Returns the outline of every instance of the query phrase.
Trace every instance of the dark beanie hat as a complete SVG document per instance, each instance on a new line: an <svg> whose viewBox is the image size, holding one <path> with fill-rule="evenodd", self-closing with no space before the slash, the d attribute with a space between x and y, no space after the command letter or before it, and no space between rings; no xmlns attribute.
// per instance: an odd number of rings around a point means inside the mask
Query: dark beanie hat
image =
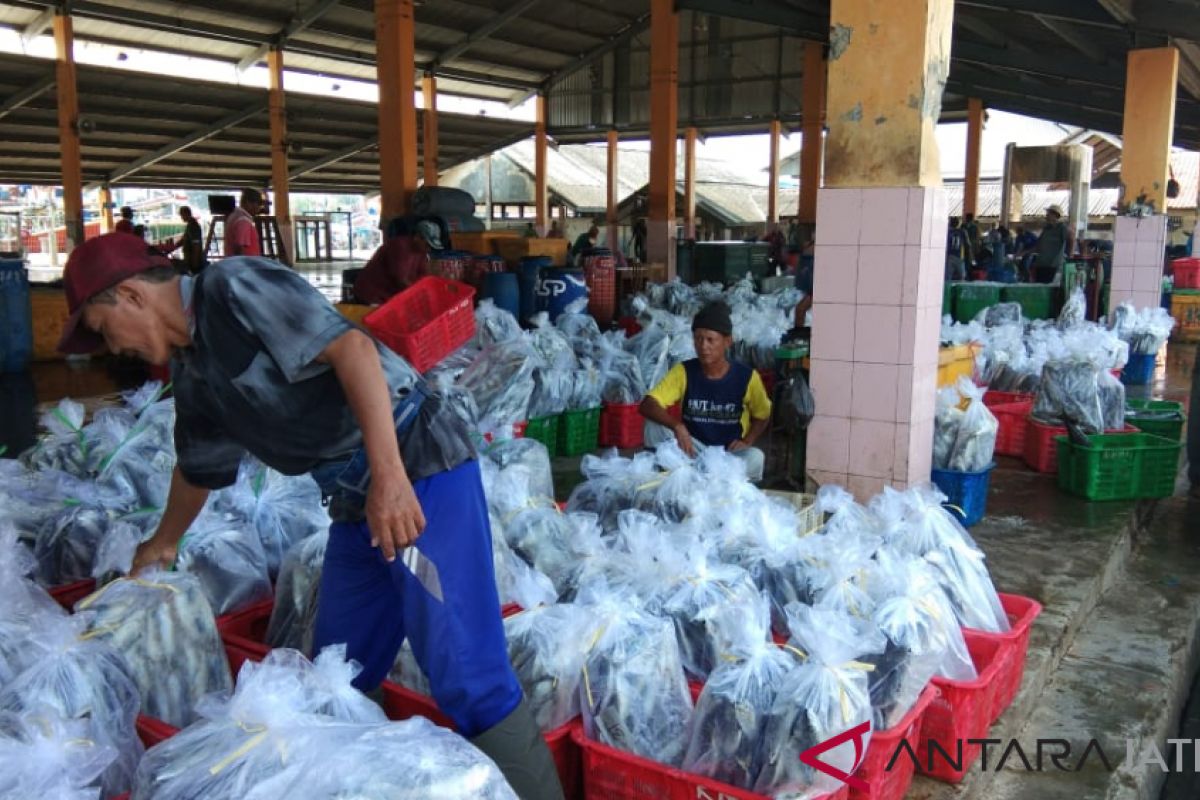
<svg viewBox="0 0 1200 800"><path fill-rule="evenodd" d="M704 329L713 331L728 336L732 335L733 329L730 309L724 302L715 301L702 308L695 316L693 321L692 330Z"/></svg>

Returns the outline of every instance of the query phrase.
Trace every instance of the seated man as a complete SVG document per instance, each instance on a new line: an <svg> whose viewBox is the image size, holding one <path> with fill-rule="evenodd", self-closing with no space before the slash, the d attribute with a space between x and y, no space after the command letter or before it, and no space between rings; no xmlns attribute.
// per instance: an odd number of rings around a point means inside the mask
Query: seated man
<svg viewBox="0 0 1200 800"><path fill-rule="evenodd" d="M429 273L429 252L442 249L439 227L432 221L423 220L415 224L415 234L403 234L391 236L375 252L355 281L354 293L359 303L370 305L381 305L396 294L403 291Z"/></svg>
<svg viewBox="0 0 1200 800"><path fill-rule="evenodd" d="M720 447L744 459L747 475L754 482L762 479L765 460L763 452L753 446L769 425L771 404L759 374L747 365L728 359L727 354L732 344L732 324L729 307L717 301L703 308L693 320L693 338L697 357L674 366L662 381L642 401L639 410L646 419L672 430L681 449L693 456L699 447ZM682 421L676 419L665 409L682 402Z"/></svg>

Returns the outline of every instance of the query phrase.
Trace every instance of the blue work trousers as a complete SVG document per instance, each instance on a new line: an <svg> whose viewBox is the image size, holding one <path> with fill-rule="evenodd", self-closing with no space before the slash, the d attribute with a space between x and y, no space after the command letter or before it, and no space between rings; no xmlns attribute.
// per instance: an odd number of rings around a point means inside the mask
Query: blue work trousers
<svg viewBox="0 0 1200 800"><path fill-rule="evenodd" d="M444 601L436 600L398 558L389 564L372 544L366 521L333 523L322 573L314 639L315 652L331 644L346 643L348 657L364 666L354 685L362 690L372 690L388 675L406 636L422 669L429 679L434 700L464 736L471 738L487 731L508 716L522 700L522 690L509 662L493 568L490 526L478 462L473 461L413 483L426 520L426 528L415 545L438 569Z"/></svg>

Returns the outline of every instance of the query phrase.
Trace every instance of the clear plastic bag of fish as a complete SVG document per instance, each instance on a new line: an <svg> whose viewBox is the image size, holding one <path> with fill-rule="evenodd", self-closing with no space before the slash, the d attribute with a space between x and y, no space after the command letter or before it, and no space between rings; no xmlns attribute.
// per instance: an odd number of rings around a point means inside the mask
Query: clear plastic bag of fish
<svg viewBox="0 0 1200 800"><path fill-rule="evenodd" d="M35 649L24 647L26 639L45 624L53 624L53 619L65 617L66 612L45 590L27 577L35 569L36 561L27 547L21 543L14 528L6 524L0 524L0 686L4 686L17 674L29 666L36 655ZM47 617L51 618L49 623L44 622Z"/></svg>
<svg viewBox="0 0 1200 800"><path fill-rule="evenodd" d="M29 469L37 471L51 469L60 470L76 477L88 477L88 447L83 429L86 416L86 411L83 405L69 398L61 400L55 407L40 415L39 426L48 432L31 448L21 455L21 460Z"/></svg>
<svg viewBox="0 0 1200 800"><path fill-rule="evenodd" d="M596 321L592 316L586 313L586 305L580 313L573 313L569 310L559 315L555 322L555 326L570 342L576 355L581 357L592 355L596 342L602 338L602 334Z"/></svg>
<svg viewBox="0 0 1200 800"><path fill-rule="evenodd" d="M709 676L697 701L688 736L689 742L682 766L685 771L702 775L745 789L751 789L755 786L761 767L762 750L760 744L768 715L772 712L779 688L788 674L799 662L795 655L771 641L769 635L767 605L765 599L760 599L753 619L728 609L719 613L731 616L722 627L729 635L722 645L720 664Z"/></svg>
<svg viewBox="0 0 1200 800"><path fill-rule="evenodd" d="M543 732L550 732L576 718L581 713L580 696L584 661L601 623L590 608L572 603L527 608L504 621L510 661L523 689L536 723Z"/></svg>
<svg viewBox="0 0 1200 800"><path fill-rule="evenodd" d="M534 419L561 414L569 408L575 389L575 377L573 371L538 368L534 373L535 387L530 401L529 412L530 419Z"/></svg>
<svg viewBox="0 0 1200 800"><path fill-rule="evenodd" d="M1076 287L1065 302L1057 318L1057 326L1063 330L1082 324L1086 321L1087 305L1086 297L1082 288Z"/></svg>
<svg viewBox="0 0 1200 800"><path fill-rule="evenodd" d="M112 429L112 440L103 445L94 444L90 453L91 458L103 456L95 466L96 478L99 483L108 486L133 507L160 507L165 504L175 463L173 435L175 412L173 400L155 402L142 409L126 429L124 420L118 419L120 412L98 412L89 432L89 436L98 436L97 430L106 426Z"/></svg>
<svg viewBox="0 0 1200 800"><path fill-rule="evenodd" d="M666 330L657 325L650 325L627 341L626 348L638 361L641 373L647 387L652 388L658 385L666 375L670 365L669 356L671 345L671 337Z"/></svg>
<svg viewBox="0 0 1200 800"><path fill-rule="evenodd" d="M321 490L310 475L286 476L247 456L243 461L236 484L218 495L217 509L234 512L252 522L267 557L268 572L272 580L277 577L285 555L294 545L329 527L329 516L322 503Z"/></svg>
<svg viewBox="0 0 1200 800"><path fill-rule="evenodd" d="M525 509L504 522L506 540L513 551L536 569L550 578L559 596L565 595L575 584L574 577L579 570L586 551L594 551L597 546L604 548L599 541L599 532L594 515L565 514L554 507Z"/></svg>
<svg viewBox="0 0 1200 800"><path fill-rule="evenodd" d="M554 603L558 597L558 590L550 579L511 550L505 540L502 527L493 522L493 562L496 579L498 596L502 605L516 603L526 607Z"/></svg>
<svg viewBox="0 0 1200 800"><path fill-rule="evenodd" d="M265 641L274 648L289 648L311 653L322 569L329 535L326 529L302 541L286 554L276 587L275 599Z"/></svg>
<svg viewBox="0 0 1200 800"><path fill-rule="evenodd" d="M545 366L551 369L573 369L577 364L577 358L570 342L565 335L550 323L548 314L540 311L530 319L531 330L529 334L529 342L541 358Z"/></svg>
<svg viewBox="0 0 1200 800"><path fill-rule="evenodd" d="M978 387L967 378L961 376L952 391L957 396L967 401L967 407L959 414L951 414L958 408L948 409L940 407L943 401L939 397L939 408L935 423L935 468L966 472L982 471L992 464L998 430L998 421L983 401L985 387ZM952 435L953 439L947 451L945 445ZM952 417L954 423L948 421Z"/></svg>
<svg viewBox="0 0 1200 800"><path fill-rule="evenodd" d="M596 351L596 359L603 378L603 400L608 403L619 404L628 404L639 403L645 396L649 388L644 380L641 364L635 355L625 350L620 342L614 339L606 337L598 340Z"/></svg>
<svg viewBox="0 0 1200 800"><path fill-rule="evenodd" d="M1007 325L1018 325L1022 323L1022 308L1020 303L999 303L981 310L974 321L982 322L985 327L992 328Z"/></svg>
<svg viewBox="0 0 1200 800"><path fill-rule="evenodd" d="M661 613L671 619L675 629L683 665L688 674L699 679L705 679L718 664L722 642L732 635L722 627L730 624L743 625L752 624L761 600L758 590L748 573L740 567L710 562L701 546L694 546L677 561L675 582L664 589Z"/></svg>
<svg viewBox="0 0 1200 800"><path fill-rule="evenodd" d="M758 759L761 765L754 789L764 795L811 798L837 791L842 785L835 779L801 762L801 754L824 741L873 719L868 679L872 668L861 660L863 656L882 647L882 636L872 640L854 620L836 612L795 605L790 608L792 636L789 646L805 654L805 658L784 677L763 725ZM855 771L856 742L847 742L821 755L821 760L849 775Z"/></svg>
<svg viewBox="0 0 1200 800"><path fill-rule="evenodd" d="M583 359L580 363L579 368L572 371L572 388L570 397L568 401L568 410L579 410L601 407L605 380L596 364L589 359Z"/></svg>
<svg viewBox="0 0 1200 800"><path fill-rule="evenodd" d="M272 598L272 587L266 554L256 532L245 521L233 516L210 512L201 515L180 542L175 567L198 578L214 613L221 616Z"/></svg>
<svg viewBox="0 0 1200 800"><path fill-rule="evenodd" d="M76 617L44 617L42 626L22 644L35 655L25 669L0 689L0 712L41 713L48 709L67 720L79 720L86 729L85 738L98 746L111 748L115 756L98 777L103 798L111 798L130 790L135 771L144 751L135 729L141 698L127 661L111 647L94 639L81 638L86 621Z"/></svg>
<svg viewBox="0 0 1200 800"><path fill-rule="evenodd" d="M519 322L509 311L497 307L492 299L482 299L475 311L476 325L476 335L475 340L481 347L520 339L523 335Z"/></svg>
<svg viewBox="0 0 1200 800"><path fill-rule="evenodd" d="M1042 423L1052 425L1077 426L1085 433L1091 434L1102 433L1105 428L1105 407L1101 400L1099 370L1094 364L1086 361L1071 360L1067 361L1052 361L1045 364L1040 385L1032 411L1033 416Z"/></svg>
<svg viewBox="0 0 1200 800"><path fill-rule="evenodd" d="M112 746L89 740L89 722L85 719L67 719L51 707L19 713L0 712L0 763L5 767L0 773L0 800L28 800L32 798L45 798L49 800L99 800L101 796L100 778L116 759L118 754Z"/></svg>
<svg viewBox="0 0 1200 800"><path fill-rule="evenodd" d="M500 440L488 447L484 455L503 472L522 467L528 476L528 492L534 497L551 499L555 497L551 463L549 453L545 445L534 439L523 438L519 439Z"/></svg>
<svg viewBox="0 0 1200 800"><path fill-rule="evenodd" d="M38 578L44 585L53 586L83 580L92 576L93 566L101 544L108 534L116 514L100 506L87 504L65 506L59 512L43 523L37 534L34 550L38 560Z"/></svg>
<svg viewBox="0 0 1200 800"><path fill-rule="evenodd" d="M584 455L581 464L581 471L586 480L575 487L568 499L566 509L571 512L596 513L603 529L608 532L616 528L618 516L621 512L632 507L639 486L658 477L653 454L648 452L637 453L632 459L621 458L614 448L602 455Z"/></svg>
<svg viewBox="0 0 1200 800"><path fill-rule="evenodd" d="M581 708L586 736L594 741L668 765L679 766L684 755L693 706L671 621L643 612L633 596L609 594L591 609L601 626L586 655L580 689ZM591 606L590 597L579 601Z"/></svg>
<svg viewBox="0 0 1200 800"><path fill-rule="evenodd" d="M245 800L271 800L282 797L302 797L308 800L458 800L518 800L515 794L494 762L456 733L437 726L425 719L418 717L407 720L371 726L351 726L348 740L299 762L277 778L263 782Z"/></svg>
<svg viewBox="0 0 1200 800"><path fill-rule="evenodd" d="M497 425L510 424L527 419L530 402L535 388L534 372L540 363L540 357L523 338L510 341L503 341L487 346L459 378L458 385L472 394L478 407L481 419Z"/></svg>
<svg viewBox="0 0 1200 800"><path fill-rule="evenodd" d="M193 721L196 702L207 693L230 690L232 683L228 662L216 626L212 608L197 577L181 572L152 572L141 577L114 581L77 603L76 612L86 611L89 619L88 635L110 645L124 656L142 696L142 713L182 728Z"/></svg>
<svg viewBox="0 0 1200 800"><path fill-rule="evenodd" d="M456 416L464 422L469 430L475 430L479 423L479 411L474 399L468 391L456 385L457 372L440 368L426 376L436 396L451 409Z"/></svg>
<svg viewBox="0 0 1200 800"><path fill-rule="evenodd" d="M1121 430L1125 428L1126 393L1124 384L1114 375L1107 371L1101 371L1098 375L1098 395L1101 407L1105 430Z"/></svg>
<svg viewBox="0 0 1200 800"><path fill-rule="evenodd" d="M943 507L946 497L930 484L901 492L886 487L874 502L881 518L887 520L886 546L896 552L925 559L945 591L962 626L992 632L1007 632L1010 626L986 565L986 556L955 517Z"/></svg>
<svg viewBox="0 0 1200 800"><path fill-rule="evenodd" d="M379 717L364 706L349 706L334 699L351 690L348 681L351 670L336 677L348 682L332 693L328 681L336 679L334 673L320 675L312 663L295 651L272 651L262 663L246 662L241 669L234 693L215 693L201 699L197 707L197 721L169 739L150 749L139 765L132 797L141 800L245 800L281 777L292 764L319 763L360 734L362 724L375 724ZM347 718L332 716L350 709L354 712ZM267 793L264 797L280 797L285 795Z"/></svg>
<svg viewBox="0 0 1200 800"><path fill-rule="evenodd" d="M877 591L879 599L871 622L887 640L882 653L865 655L861 659L874 667L869 680L874 716L874 730L887 730L898 724L911 709L932 677L938 674L957 681L975 681L977 675L955 616L944 593L927 566L919 560L884 552L880 557L884 567Z"/></svg>

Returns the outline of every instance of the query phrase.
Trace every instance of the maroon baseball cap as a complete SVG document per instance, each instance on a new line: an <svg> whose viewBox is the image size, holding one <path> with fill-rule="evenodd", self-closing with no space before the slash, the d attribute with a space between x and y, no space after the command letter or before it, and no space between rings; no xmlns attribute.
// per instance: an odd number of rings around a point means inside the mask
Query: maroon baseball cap
<svg viewBox="0 0 1200 800"><path fill-rule="evenodd" d="M72 251L65 267L63 281L70 316L64 328L64 333L58 345L60 351L69 354L84 354L93 352L105 344L102 337L82 324L81 319L85 305L90 299L129 278L152 268L171 265L171 261L160 252L150 247L141 237L121 232L115 232L89 239Z"/></svg>

